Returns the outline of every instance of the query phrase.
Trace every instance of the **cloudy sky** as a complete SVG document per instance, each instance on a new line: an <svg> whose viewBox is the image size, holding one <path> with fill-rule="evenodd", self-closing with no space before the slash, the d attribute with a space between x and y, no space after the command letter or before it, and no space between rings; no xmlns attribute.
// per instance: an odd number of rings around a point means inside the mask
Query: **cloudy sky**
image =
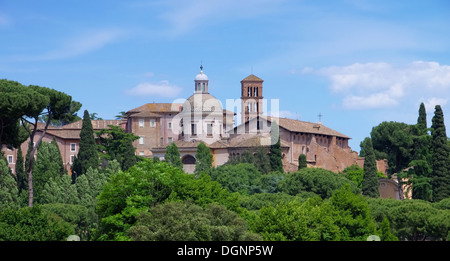
<svg viewBox="0 0 450 261"><path fill-rule="evenodd" d="M0 78L53 88L65 92L83 104L83 108L105 119L112 119L121 111L126 111L149 102L171 102L189 97L194 91L194 78L202 64L210 80L209 91L225 105L227 99L238 99L240 95L240 81L252 73L264 80L264 98L270 102L266 111L271 111L270 99L278 99L281 116L317 123L319 113L323 124L351 137L350 147L358 152L361 140L370 135L371 128L384 121L416 122L418 109L421 102L426 104L429 126L437 103L443 107L446 123L450 122L450 1L446 0L372 0L301 1L297 0L237 0L217 1L211 0L99 1L5 1L0 1Z"/></svg>

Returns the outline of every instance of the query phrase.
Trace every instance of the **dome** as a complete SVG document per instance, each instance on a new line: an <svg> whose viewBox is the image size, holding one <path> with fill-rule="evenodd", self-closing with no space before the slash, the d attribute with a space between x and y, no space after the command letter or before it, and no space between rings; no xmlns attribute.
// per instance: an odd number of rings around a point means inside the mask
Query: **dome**
<svg viewBox="0 0 450 261"><path fill-rule="evenodd" d="M222 105L220 101L218 100L213 96L207 93L195 93L187 99L183 105L183 112L187 113L194 112L199 112L211 114L216 114L222 115L223 113Z"/></svg>
<svg viewBox="0 0 450 261"><path fill-rule="evenodd" d="M208 79L207 75L202 72L204 71L201 71L197 76L196 74L195 80L198 81L207 81Z"/></svg>

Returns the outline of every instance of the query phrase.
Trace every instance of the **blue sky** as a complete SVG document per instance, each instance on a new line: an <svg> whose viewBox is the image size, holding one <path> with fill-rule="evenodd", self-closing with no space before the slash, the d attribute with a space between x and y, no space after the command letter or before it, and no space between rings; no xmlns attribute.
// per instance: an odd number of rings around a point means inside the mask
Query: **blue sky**
<svg viewBox="0 0 450 261"><path fill-rule="evenodd" d="M226 99L238 99L240 95L240 81L252 73L264 80L264 99L279 99L280 115L316 123L321 112L323 124L351 137L350 146L358 152L361 140L370 135L371 128L384 121L416 122L420 102L426 103L430 126L435 104L442 105L447 125L450 120L450 1L428 0L389 1L383 0L363 1L349 0L334 1L254 0L201 1L183 0L144 1L0 1L0 78L14 80L26 85L32 84L49 87L65 92L84 105L80 114L86 109L104 119L112 119L121 111L126 111L149 102L171 102L189 97L194 92L194 79L202 62L209 79L209 91L225 105Z"/></svg>

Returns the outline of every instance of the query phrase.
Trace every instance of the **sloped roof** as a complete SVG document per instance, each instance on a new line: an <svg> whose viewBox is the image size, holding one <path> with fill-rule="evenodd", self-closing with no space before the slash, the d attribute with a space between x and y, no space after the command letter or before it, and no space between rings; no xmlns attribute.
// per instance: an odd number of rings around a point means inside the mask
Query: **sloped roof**
<svg viewBox="0 0 450 261"><path fill-rule="evenodd" d="M128 111L127 114L131 117L135 116L139 116L150 115L152 116L157 114L150 114L153 113L176 113L180 112L182 104L180 103L148 103ZM139 115L137 115L137 113L142 113Z"/></svg>
<svg viewBox="0 0 450 261"><path fill-rule="evenodd" d="M80 134L82 126L82 120L77 121L60 127L54 126L48 126L46 133L60 138L67 139L80 139ZM91 120L94 132L103 129L107 129L109 125L120 126L122 120ZM38 124L38 130L42 132L46 124Z"/></svg>
<svg viewBox="0 0 450 261"><path fill-rule="evenodd" d="M263 80L262 79L258 77L253 74L251 74L241 81L241 82L246 81L250 81L263 82Z"/></svg>
<svg viewBox="0 0 450 261"><path fill-rule="evenodd" d="M284 128L292 132L296 132L311 133L338 137L350 139L350 137L343 134L330 128L329 128L322 124L302 121L285 118L278 118L278 122L279 126Z"/></svg>

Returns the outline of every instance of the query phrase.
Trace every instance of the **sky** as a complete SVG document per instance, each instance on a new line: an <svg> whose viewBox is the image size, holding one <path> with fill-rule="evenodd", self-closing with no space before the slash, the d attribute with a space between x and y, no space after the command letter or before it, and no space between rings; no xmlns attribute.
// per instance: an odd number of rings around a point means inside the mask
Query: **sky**
<svg viewBox="0 0 450 261"><path fill-rule="evenodd" d="M113 119L122 111L127 111L147 103L160 102L169 103L186 99L194 92L194 78L199 73L201 64L209 80L209 92L226 106L227 99L240 99L240 81L249 75L254 74L264 80L263 95L268 102L267 114L272 112L270 100L278 100L279 116L311 122L321 121L324 125L351 137L349 144L353 150L359 151L360 142L370 135L371 129L386 120L416 124L421 101L426 105L428 123L430 127L435 105L441 105L447 125L450 121L450 0L372 0L337 0L333 1L311 0L238 0L217 1L211 0L97 1L42 1L0 0L0 78L16 81L26 85L40 85L64 92L83 104L80 117L85 109L104 119Z"/></svg>

